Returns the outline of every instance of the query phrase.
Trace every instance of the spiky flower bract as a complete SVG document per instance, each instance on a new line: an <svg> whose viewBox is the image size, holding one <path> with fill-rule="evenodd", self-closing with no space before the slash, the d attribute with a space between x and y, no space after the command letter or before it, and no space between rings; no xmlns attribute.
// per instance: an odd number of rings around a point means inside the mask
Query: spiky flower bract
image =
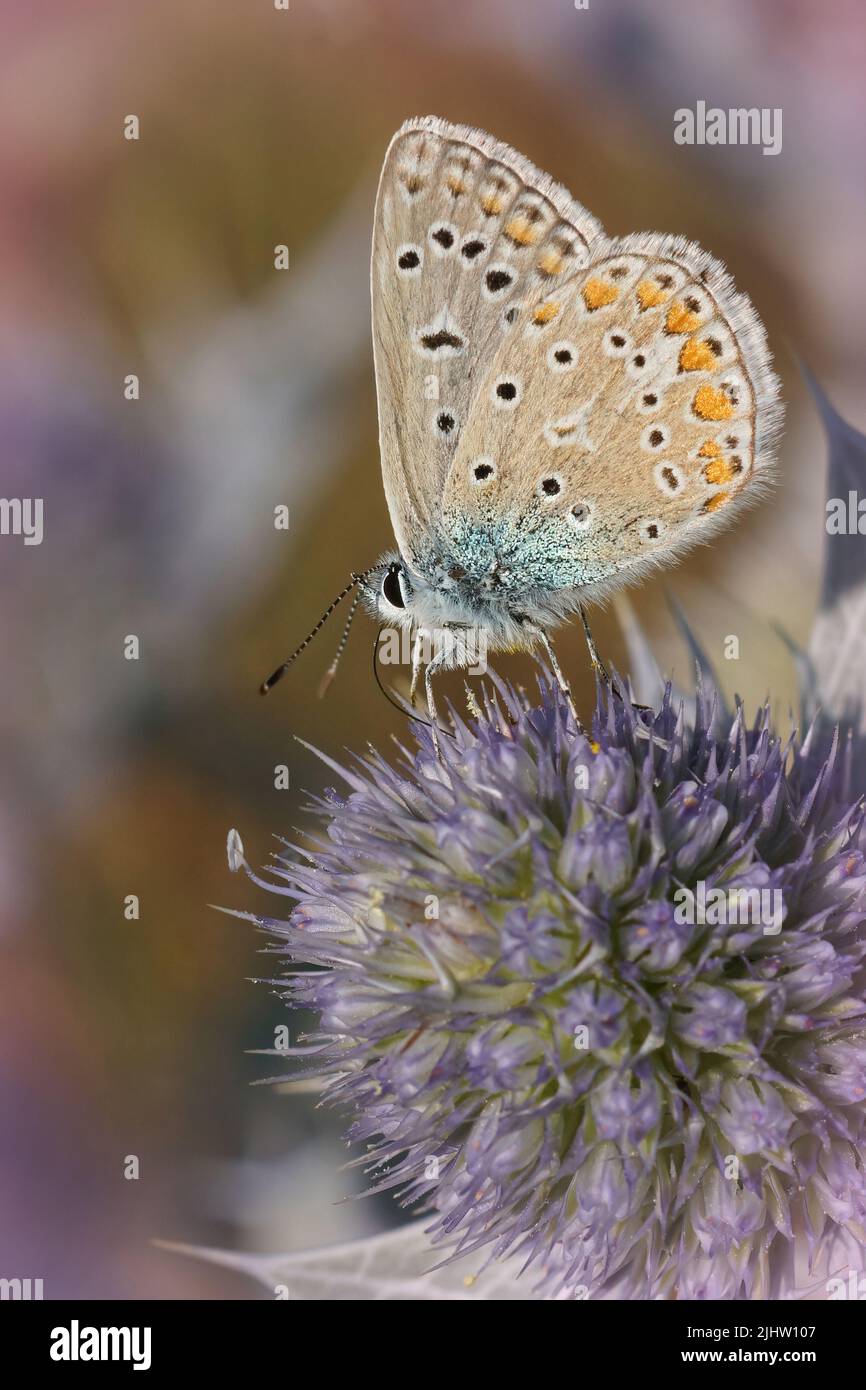
<svg viewBox="0 0 866 1390"><path fill-rule="evenodd" d="M650 722L621 699L601 693L589 736L577 729L557 692L544 683L538 705L499 682L471 725L456 717L438 763L427 735L393 767L375 753L341 771L350 791L316 803L326 829L316 850L281 854L266 884L298 899L290 921L259 919L300 969L288 986L292 1003L318 1012L319 1029L301 1050L326 1083L326 1097L352 1111L349 1138L363 1145L374 1179L429 1209L432 1237L444 1250L523 1255L546 1292L577 1297L726 1299L787 1296L794 1284L794 1259L811 1276L866 1244L864 967L866 888L861 806L849 785L849 757L836 736L774 734L766 707L750 725L741 708L723 728L713 695L699 691L690 716L668 691ZM687 908L723 899L729 909ZM770 916L743 906L774 903Z"/></svg>

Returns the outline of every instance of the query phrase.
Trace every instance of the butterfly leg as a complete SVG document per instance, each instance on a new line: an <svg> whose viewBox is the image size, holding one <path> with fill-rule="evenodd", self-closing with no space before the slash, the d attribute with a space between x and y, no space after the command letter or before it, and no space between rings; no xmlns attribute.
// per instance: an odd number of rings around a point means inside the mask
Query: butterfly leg
<svg viewBox="0 0 866 1390"><path fill-rule="evenodd" d="M619 688L610 675L600 657L589 625L585 610L582 605L578 605L578 611L581 619L588 648L593 668L599 677L610 689L615 697L624 703L625 698ZM632 702L633 708L640 712L653 713L649 707Z"/></svg>
<svg viewBox="0 0 866 1390"><path fill-rule="evenodd" d="M439 740L438 715L432 688L432 675L442 667L445 657L441 652L434 655L425 668L424 674L425 688L432 740L437 760L441 763L443 762Z"/></svg>
<svg viewBox="0 0 866 1390"><path fill-rule="evenodd" d="M579 604L578 609L593 668L599 678L613 690L615 695L621 696L604 664L599 655L588 621L584 607Z"/></svg>
<svg viewBox="0 0 866 1390"><path fill-rule="evenodd" d="M420 632L417 628L413 636L411 679L409 696L411 707L415 709L417 690L421 668L421 639Z"/></svg>
<svg viewBox="0 0 866 1390"><path fill-rule="evenodd" d="M571 689L563 674L548 634L543 628L533 623L529 619L524 619L523 624L525 630L537 638L542 645L560 690L564 696L578 729L582 728Z"/></svg>

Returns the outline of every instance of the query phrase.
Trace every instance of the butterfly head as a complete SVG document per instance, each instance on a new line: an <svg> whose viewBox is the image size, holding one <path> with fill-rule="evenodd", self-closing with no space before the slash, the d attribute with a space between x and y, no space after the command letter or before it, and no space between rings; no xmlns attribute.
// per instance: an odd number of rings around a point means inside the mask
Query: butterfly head
<svg viewBox="0 0 866 1390"><path fill-rule="evenodd" d="M484 569L470 571L450 554L429 559L429 563L412 567L397 551L385 555L361 583L362 600L373 618L385 629L406 629L431 644L431 651L439 653L441 666L467 664L460 660L460 641L454 638L455 632L473 633L475 642L493 650L516 649L526 645L525 626L527 621L549 625L562 618L549 594L532 594L523 585L518 592L511 589L511 572L505 560L495 555L485 556Z"/></svg>
<svg viewBox="0 0 866 1390"><path fill-rule="evenodd" d="M388 628L415 628L442 617L441 603L429 581L409 566L398 552L388 552L365 578L361 585L361 596L365 606L375 621Z"/></svg>

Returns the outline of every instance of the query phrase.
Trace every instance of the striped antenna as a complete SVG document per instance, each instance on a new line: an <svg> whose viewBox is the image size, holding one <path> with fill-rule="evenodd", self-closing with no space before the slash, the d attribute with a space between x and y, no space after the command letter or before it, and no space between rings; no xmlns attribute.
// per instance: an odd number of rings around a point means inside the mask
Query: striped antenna
<svg viewBox="0 0 866 1390"><path fill-rule="evenodd" d="M339 662L346 646L350 630L360 599L360 593L356 592L353 598L344 628L333 659L330 665L324 674L320 682L317 693L319 699L323 698L336 674Z"/></svg>
<svg viewBox="0 0 866 1390"><path fill-rule="evenodd" d="M313 628L292 654L279 666L271 674L260 686L260 694L265 695L279 682L325 624L343 599L376 570L375 566L357 574L352 574L350 581L331 603ZM348 635L348 622L335 659L332 665L331 672L335 668L337 660L341 654ZM350 623L358 601L357 594L348 618Z"/></svg>

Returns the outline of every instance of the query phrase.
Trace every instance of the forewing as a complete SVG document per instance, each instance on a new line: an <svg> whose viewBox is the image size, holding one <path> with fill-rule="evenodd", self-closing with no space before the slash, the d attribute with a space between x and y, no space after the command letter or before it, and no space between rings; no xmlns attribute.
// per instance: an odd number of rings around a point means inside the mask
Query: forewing
<svg viewBox="0 0 866 1390"><path fill-rule="evenodd" d="M538 296L587 261L589 244L601 236L600 226L570 195L511 148L474 129L429 117L408 121L393 138L384 163L377 200L372 259L372 308L383 480L397 542L406 560L417 562L428 547L457 443L471 415L473 395L507 331L509 310L529 296Z"/></svg>

